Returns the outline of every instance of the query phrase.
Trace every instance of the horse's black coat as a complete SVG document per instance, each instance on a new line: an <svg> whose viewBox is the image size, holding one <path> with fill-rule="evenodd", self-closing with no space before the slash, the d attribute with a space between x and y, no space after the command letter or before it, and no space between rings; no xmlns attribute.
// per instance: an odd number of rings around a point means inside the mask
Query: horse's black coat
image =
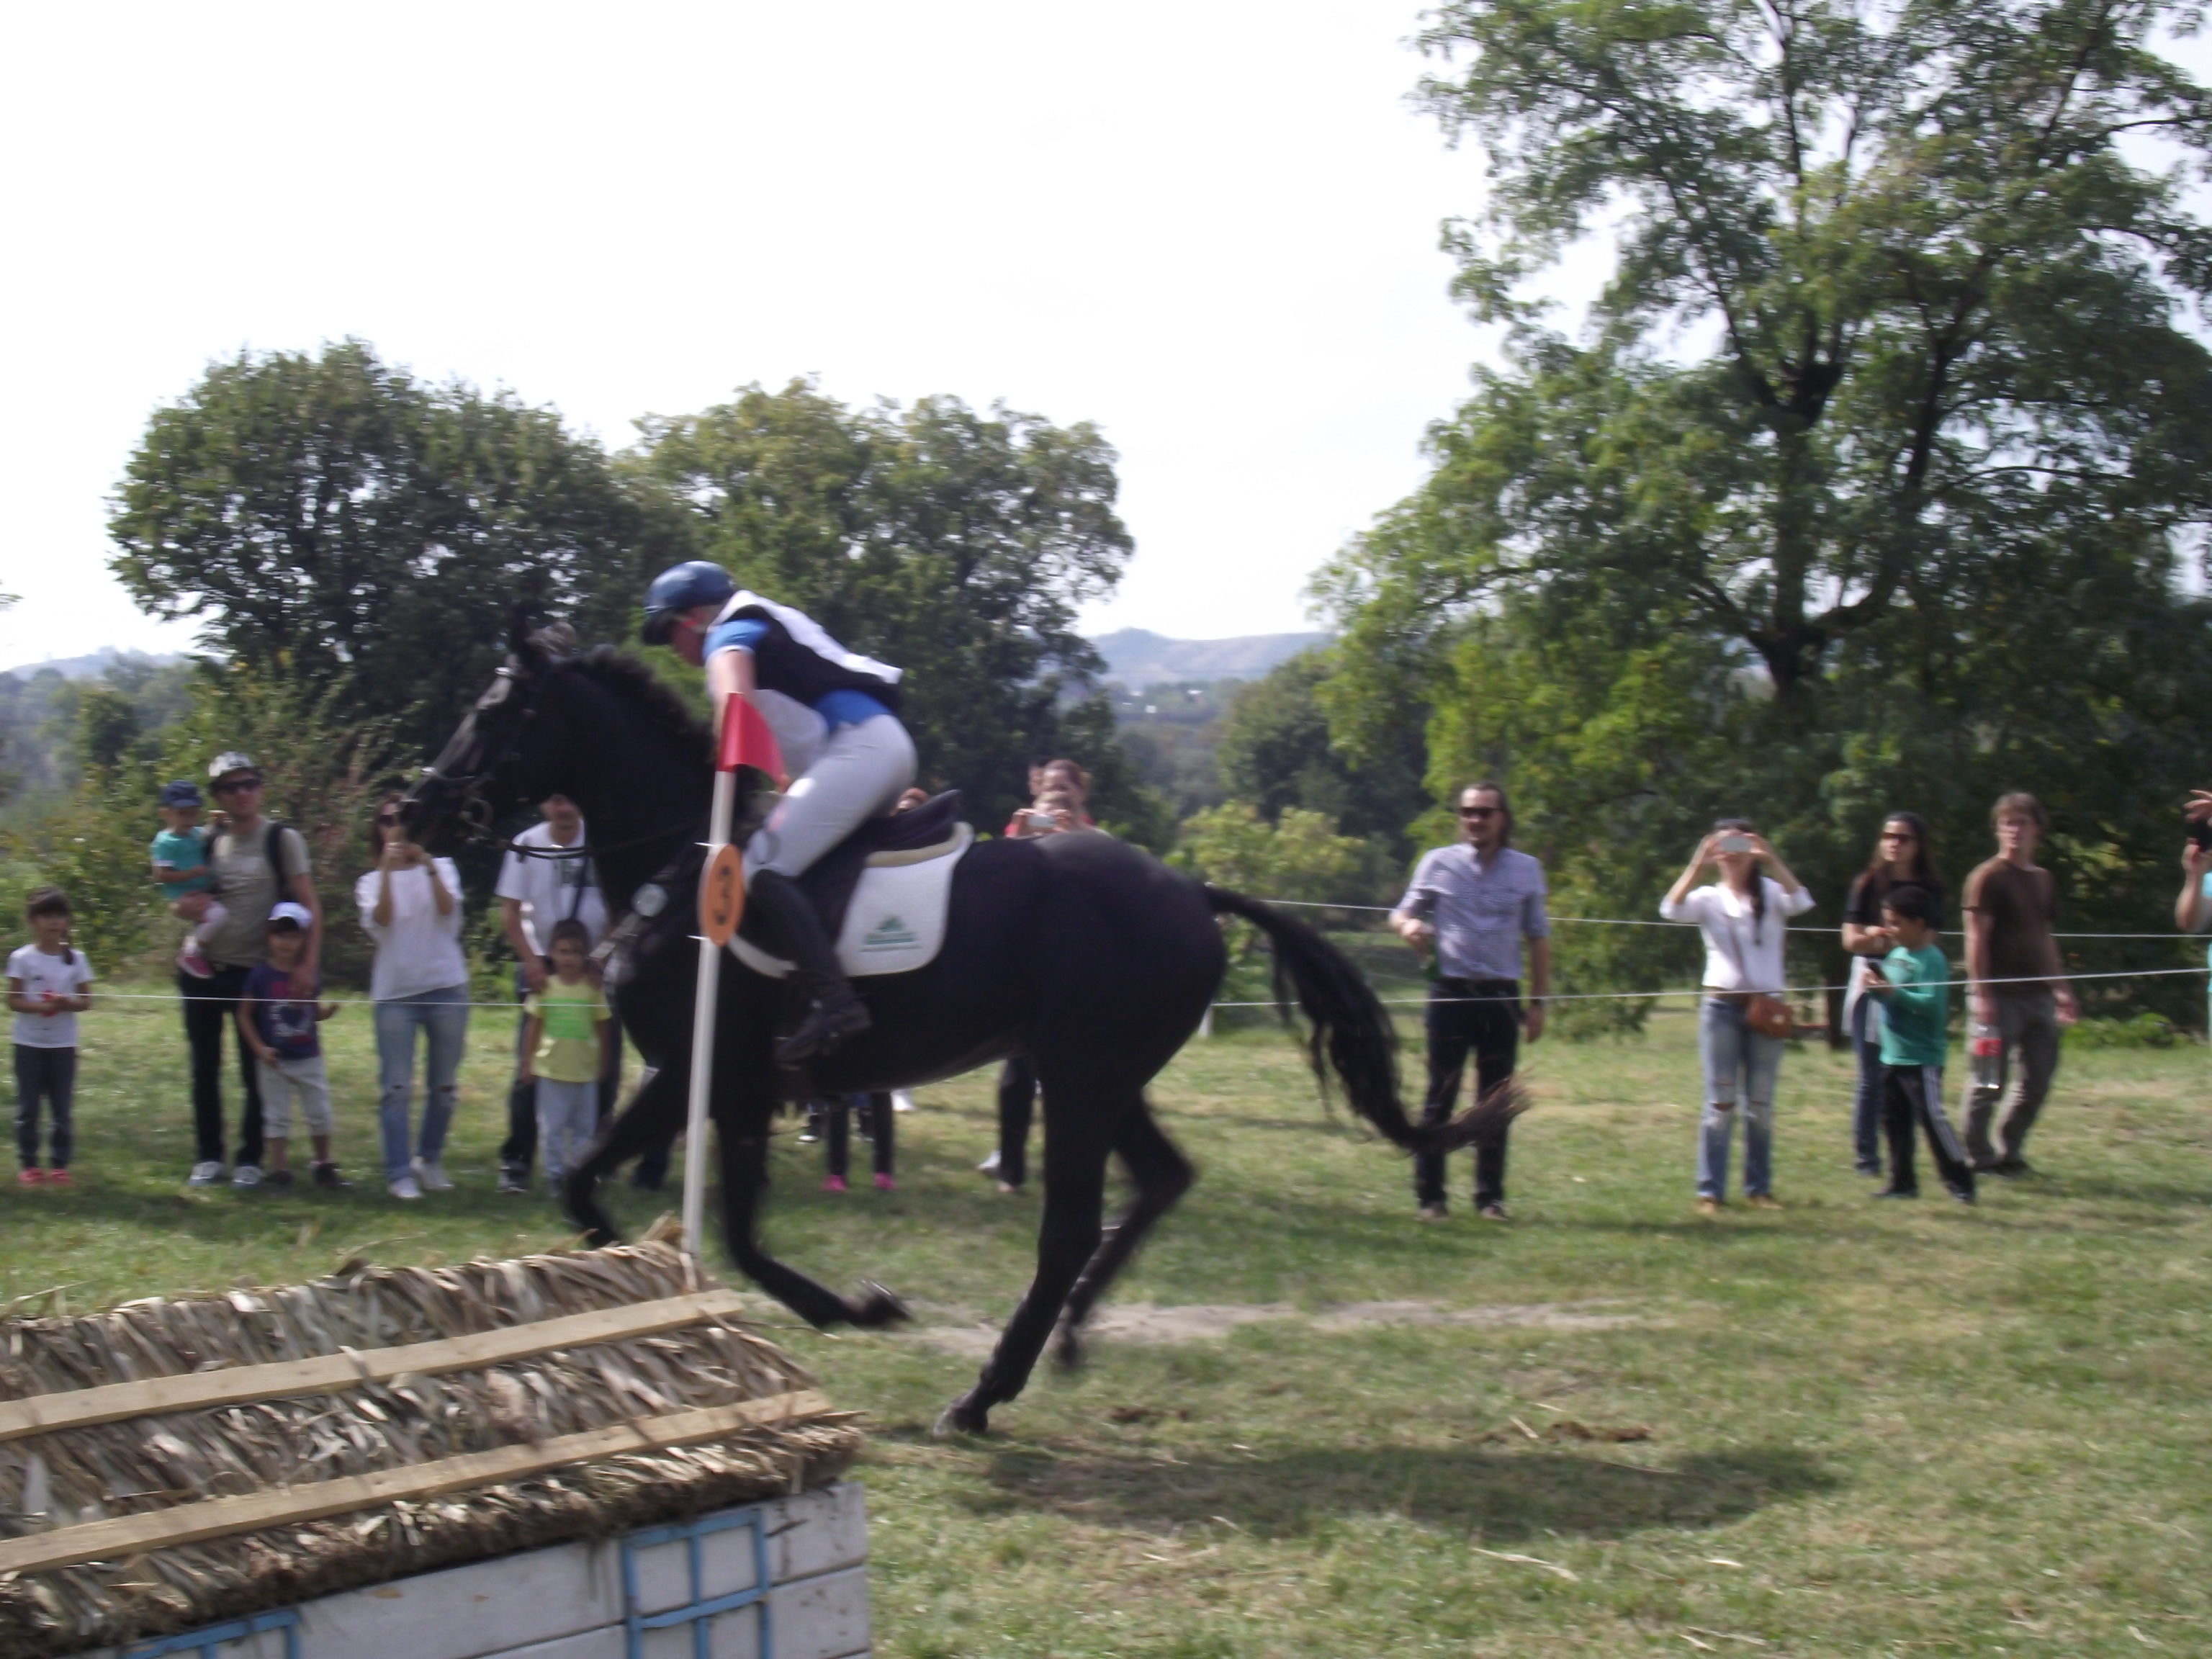
<svg viewBox="0 0 2212 1659"><path fill-rule="evenodd" d="M976 1383L946 1411L943 1426L981 1431L992 1406L1018 1395L1057 1323L1063 1359L1074 1359L1081 1322L1150 1229L1191 1184L1191 1166L1153 1121L1142 1091L1198 1027L1225 970L1217 912L1231 912L1263 928L1275 950L1279 998L1294 995L1312 1025L1316 1072L1334 1071L1353 1109L1401 1147L1465 1145L1512 1101L1491 1102L1433 1131L1410 1123L1398 1098L1391 1029L1380 1005L1352 966L1310 930L1255 902L1203 886L1109 836L1075 835L978 843L956 871L945 949L927 969L857 981L874 1020L870 1030L813 1066L813 1091L837 1093L925 1084L1020 1051L1034 1056L1044 1094L1045 1197L1036 1275ZM595 1189L618 1164L674 1133L686 1112L696 967L693 897L712 780L709 738L641 664L602 647L577 656L543 636L517 640L515 655L410 796L410 819L425 836L453 821L562 793L581 807L612 915L623 915L648 879L666 887L670 902L655 919L630 926L608 972L625 1028L654 1070L568 1180L563 1198L594 1243L617 1237ZM721 975L713 1094L728 1249L739 1269L812 1324L879 1326L904 1316L897 1299L877 1285L847 1298L764 1253L756 1226L780 1081L771 1057L783 988L729 960ZM1101 1227L1108 1156L1120 1155L1135 1188L1131 1208L1110 1228Z"/></svg>

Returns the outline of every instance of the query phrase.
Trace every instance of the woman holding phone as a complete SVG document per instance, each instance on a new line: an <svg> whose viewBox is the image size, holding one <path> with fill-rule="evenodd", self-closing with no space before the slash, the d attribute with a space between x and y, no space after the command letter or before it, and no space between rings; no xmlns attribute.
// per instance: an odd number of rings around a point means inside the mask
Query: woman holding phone
<svg viewBox="0 0 2212 1659"><path fill-rule="evenodd" d="M459 940L462 925L459 872L451 859L431 857L408 838L400 814L401 798L395 791L384 796L374 819L378 863L356 883L356 897L363 927L376 944L371 990L381 1086L380 1124L387 1187L393 1197L411 1201L430 1191L449 1191L453 1184L442 1168L442 1152L457 1099L457 1081L468 1021L468 970ZM418 1032L426 1054L423 1108L419 1136L410 1150L409 1109Z"/></svg>
<svg viewBox="0 0 2212 1659"><path fill-rule="evenodd" d="M1697 1209L1701 1214L1716 1215L1725 1203L1730 1144L1739 1104L1747 1123L1742 1187L1750 1208L1780 1209L1771 1194L1771 1113L1788 1016L1784 1002L1786 920L1811 908L1811 896L1748 820L1723 817L1701 842L1659 908L1664 920L1698 924L1706 945L1699 1032L1705 1087L1697 1181ZM1704 886L1694 884L1709 866L1717 869L1719 879Z"/></svg>

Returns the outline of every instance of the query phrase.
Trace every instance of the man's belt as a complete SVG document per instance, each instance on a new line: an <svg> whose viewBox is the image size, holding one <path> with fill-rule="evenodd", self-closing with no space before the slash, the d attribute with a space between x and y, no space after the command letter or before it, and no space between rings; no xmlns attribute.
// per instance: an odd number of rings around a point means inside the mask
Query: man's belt
<svg viewBox="0 0 2212 1659"><path fill-rule="evenodd" d="M1499 978L1471 979L1444 976L1431 982L1455 994L1498 996L1517 998L1521 993L1518 979Z"/></svg>

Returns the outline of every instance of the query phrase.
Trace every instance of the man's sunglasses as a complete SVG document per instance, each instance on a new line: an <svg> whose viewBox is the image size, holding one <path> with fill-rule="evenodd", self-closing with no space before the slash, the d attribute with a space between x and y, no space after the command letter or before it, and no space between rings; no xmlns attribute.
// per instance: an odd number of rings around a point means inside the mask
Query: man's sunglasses
<svg viewBox="0 0 2212 1659"><path fill-rule="evenodd" d="M223 781L212 785L213 792L219 794L226 794L245 790L259 789L262 786L262 780L256 777Z"/></svg>
<svg viewBox="0 0 2212 1659"><path fill-rule="evenodd" d="M390 827L398 824L401 820L398 812L384 812L378 815L376 822L380 827Z"/></svg>
<svg viewBox="0 0 2212 1659"><path fill-rule="evenodd" d="M1486 818L1498 815L1502 809L1493 806L1463 806L1457 809L1459 816L1464 818Z"/></svg>

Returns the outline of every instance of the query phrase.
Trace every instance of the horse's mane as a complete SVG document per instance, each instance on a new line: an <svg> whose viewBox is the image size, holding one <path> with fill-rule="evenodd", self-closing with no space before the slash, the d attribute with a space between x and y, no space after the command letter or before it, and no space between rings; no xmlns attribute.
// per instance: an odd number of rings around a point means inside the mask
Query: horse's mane
<svg viewBox="0 0 2212 1659"><path fill-rule="evenodd" d="M712 732L642 660L610 644L600 644L565 659L563 665L632 704L647 722L675 741L679 750L693 751L702 765L712 766L715 755Z"/></svg>

